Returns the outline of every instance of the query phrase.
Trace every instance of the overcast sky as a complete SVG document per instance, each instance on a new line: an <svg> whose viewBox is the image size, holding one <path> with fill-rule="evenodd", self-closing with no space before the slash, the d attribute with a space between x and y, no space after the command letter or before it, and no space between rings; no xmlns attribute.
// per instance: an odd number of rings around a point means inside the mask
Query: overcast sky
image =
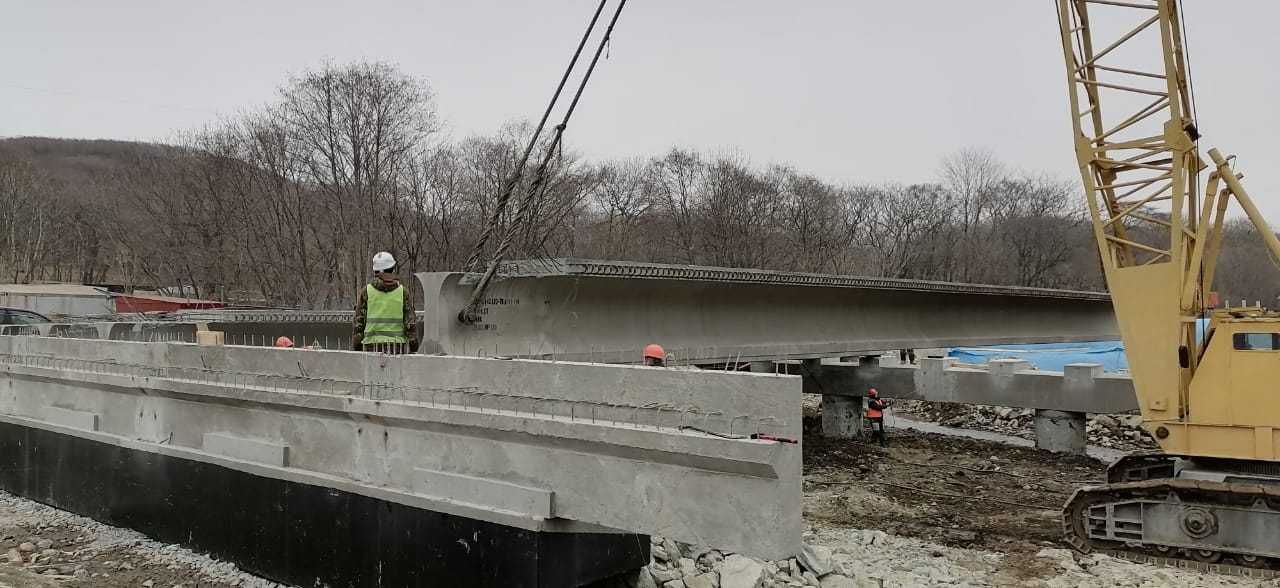
<svg viewBox="0 0 1280 588"><path fill-rule="evenodd" d="M1061 53L1053 0L810 0L630 0L616 31L608 60L601 63L568 132L568 146L590 157L652 156L674 147L737 151L758 165L778 161L835 181L927 181L935 176L941 158L965 147L986 148L1011 165L1077 181ZM288 75L325 60L382 59L429 81L452 136L493 132L508 120L537 117L596 3L592 0L454 1L227 0L196 2L121 0L0 0L0 134L156 140L268 102ZM1280 145L1267 140L1280 128L1280 81L1274 61L1280 54L1280 3L1275 0L1184 0L1203 146L1238 154L1246 184L1270 220L1280 225Z"/></svg>

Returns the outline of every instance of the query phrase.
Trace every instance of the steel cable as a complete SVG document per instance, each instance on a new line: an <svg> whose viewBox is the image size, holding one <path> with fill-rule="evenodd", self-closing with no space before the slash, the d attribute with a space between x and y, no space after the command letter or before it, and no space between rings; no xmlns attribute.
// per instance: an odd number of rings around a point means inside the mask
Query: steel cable
<svg viewBox="0 0 1280 588"><path fill-rule="evenodd" d="M547 180L547 172L551 161L561 144L564 132L581 98L601 55L609 44L614 27L627 1L621 0L616 9L569 106L561 122L554 129L554 136L549 143L532 182L521 199L515 215L493 256L483 276L473 292L467 304L459 314L459 320L464 323L473 323L476 317L475 312L500 265L508 252L515 237L524 227L529 210L535 200L539 190ZM485 228L489 231L493 224Z"/></svg>
<svg viewBox="0 0 1280 588"><path fill-rule="evenodd" d="M547 121L581 54L608 0L601 0L568 65L563 74L557 87L525 149L515 168L505 181L497 202L479 239L472 251L465 266L465 271L474 271L479 264L480 257L507 206L510 198L523 174L524 169L539 139Z"/></svg>

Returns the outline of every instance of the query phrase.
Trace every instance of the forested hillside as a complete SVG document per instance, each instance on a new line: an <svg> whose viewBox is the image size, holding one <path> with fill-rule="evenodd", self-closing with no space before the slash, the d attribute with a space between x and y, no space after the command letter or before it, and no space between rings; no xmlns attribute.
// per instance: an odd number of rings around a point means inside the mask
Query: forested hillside
<svg viewBox="0 0 1280 588"><path fill-rule="evenodd" d="M317 308L341 306L368 272L368 259L378 249L394 251L407 271L461 270L532 128L516 122L488 135L448 137L428 86L382 63L324 65L290 79L269 107L201 130L186 132L170 145L18 137L0 142L0 281L53 280L195 287L205 297ZM554 153L552 173L533 213L536 222L519 236L513 257L585 257L1096 290L1104 288L1077 178L1052 178L1002 165L998 153L973 149L937 162L936 174L909 184L836 184L787 165L750 165L740 154L704 153L678 148L621 161L590 161L573 154L571 126L565 151ZM1227 298L1273 303L1280 289L1276 268L1246 223L1234 222L1228 227L1217 289Z"/></svg>

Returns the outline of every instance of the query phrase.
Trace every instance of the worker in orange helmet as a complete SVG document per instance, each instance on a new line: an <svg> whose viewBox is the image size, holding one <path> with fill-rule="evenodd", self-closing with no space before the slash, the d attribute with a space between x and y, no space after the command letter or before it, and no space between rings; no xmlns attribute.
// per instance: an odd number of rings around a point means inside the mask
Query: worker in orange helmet
<svg viewBox="0 0 1280 588"><path fill-rule="evenodd" d="M885 434L883 412L888 406L887 402L880 398L876 389L872 388L868 390L867 409L866 414L871 427L871 442L875 443L878 442L882 447L887 445L887 440Z"/></svg>
<svg viewBox="0 0 1280 588"><path fill-rule="evenodd" d="M643 351L643 355L644 365L654 367L665 367L665 351L660 345L654 344L648 344Z"/></svg>
<svg viewBox="0 0 1280 588"><path fill-rule="evenodd" d="M295 345L290 338L285 336L281 336L276 339L275 343L275 347L280 348L291 348Z"/></svg>

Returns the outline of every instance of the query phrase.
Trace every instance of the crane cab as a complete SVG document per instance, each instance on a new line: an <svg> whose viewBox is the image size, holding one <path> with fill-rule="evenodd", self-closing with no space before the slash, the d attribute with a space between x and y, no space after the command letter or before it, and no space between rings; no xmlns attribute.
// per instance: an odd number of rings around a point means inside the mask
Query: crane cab
<svg viewBox="0 0 1280 588"><path fill-rule="evenodd" d="M1201 341L1196 369L1182 404L1182 418L1178 421L1153 422L1149 428L1166 452L1173 454L1252 460L1273 461L1280 453L1280 390L1280 316L1257 308L1219 310L1214 313Z"/></svg>

